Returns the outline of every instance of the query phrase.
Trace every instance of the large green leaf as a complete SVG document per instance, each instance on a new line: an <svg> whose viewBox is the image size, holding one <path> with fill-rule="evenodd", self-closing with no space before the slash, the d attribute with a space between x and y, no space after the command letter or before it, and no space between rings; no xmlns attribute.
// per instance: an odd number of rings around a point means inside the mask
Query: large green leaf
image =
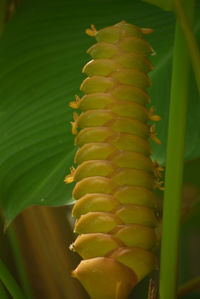
<svg viewBox="0 0 200 299"><path fill-rule="evenodd" d="M72 112L67 103L74 98L74 94L79 93L79 87L83 77L81 73L82 68L89 58L85 53L87 48L94 43L93 39L86 36L84 31L92 22L99 28L113 24L123 19L140 26L154 28L155 32L148 38L157 53L152 59L155 69L151 74L153 85L150 91L152 98L152 104L156 106L156 111L162 116L162 120L157 127L158 135L162 141L162 146L153 144L153 156L164 164L165 158L171 67L175 19L172 13L163 12L158 8L139 1L129 0L73 0L24 0L15 15L6 28L0 42L0 137L0 195L1 205L5 214L7 224L24 208L34 204L51 205L62 205L70 202L72 186L63 184L63 179L69 168L73 163L74 148L70 125L72 118ZM192 85L189 107L186 158L190 159L200 155L200 106L194 81ZM195 29L199 31L200 17ZM200 11L198 6L197 12L199 16Z"/></svg>

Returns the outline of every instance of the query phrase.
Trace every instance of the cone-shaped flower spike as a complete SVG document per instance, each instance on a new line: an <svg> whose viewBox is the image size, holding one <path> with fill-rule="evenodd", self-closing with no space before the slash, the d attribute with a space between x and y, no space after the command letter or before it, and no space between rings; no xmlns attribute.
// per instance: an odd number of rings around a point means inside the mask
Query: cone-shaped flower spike
<svg viewBox="0 0 200 299"><path fill-rule="evenodd" d="M159 166L150 160L151 148L148 140L150 137L158 142L155 132L148 123L149 120L158 122L159 116L154 115L154 108L148 110L146 106L150 101L149 96L146 90L152 83L146 74L153 69L152 65L147 56L154 53L149 43L143 39L143 35L151 33L152 29L140 28L123 21L117 24L98 31L93 25L85 32L96 38L97 43L86 52L93 58L83 67L83 72L88 76L82 83L80 89L85 95L81 98L76 95L76 100L70 103L71 108L80 109L80 114L74 112L74 122L72 122L72 132L76 134L75 143L79 148L75 156L76 169L72 167L71 174L66 176L65 181L69 183L76 180L73 197L76 201L73 210L73 216L77 218L74 231L80 235L70 248L78 253L84 259L77 268L73 271L73 275L80 281L92 299L123 299L127 298L132 288L151 271L157 267L157 260L154 252L158 242L156 231L158 224L158 220L156 216L157 201L154 194L154 186L161 186L158 182L160 177Z"/></svg>

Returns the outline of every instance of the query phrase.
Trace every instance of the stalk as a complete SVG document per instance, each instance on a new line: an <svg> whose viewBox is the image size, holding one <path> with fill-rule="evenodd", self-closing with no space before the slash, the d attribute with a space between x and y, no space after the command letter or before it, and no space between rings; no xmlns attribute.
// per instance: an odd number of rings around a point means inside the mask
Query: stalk
<svg viewBox="0 0 200 299"><path fill-rule="evenodd" d="M3 299L9 299L9 296L4 288L2 283L0 281L0 298Z"/></svg>
<svg viewBox="0 0 200 299"><path fill-rule="evenodd" d="M189 50L190 56L190 57L194 72L197 84L197 87L200 95L200 54L196 40L193 32L192 27L187 17L187 15L185 11L184 10L181 0L176 0L174 3L174 8L176 15L177 18L182 29L184 33L185 38L187 42L188 52Z"/></svg>
<svg viewBox="0 0 200 299"><path fill-rule="evenodd" d="M0 279L3 283L9 292L13 299L26 299L24 295L16 282L9 271L6 267L2 260L0 260Z"/></svg>
<svg viewBox="0 0 200 299"><path fill-rule="evenodd" d="M14 258L18 273L20 282L22 286L27 299L31 299L33 298L26 272L23 259L22 256L18 243L16 236L16 234L12 225L10 225L7 230L7 234Z"/></svg>
<svg viewBox="0 0 200 299"><path fill-rule="evenodd" d="M167 156L165 186L163 218L163 225L161 253L160 293L160 299L175 299L177 295L177 279L178 257L179 241L180 219L181 194L182 186L184 155L184 146L186 126L187 107L189 83L190 60L185 38L177 19L176 27L173 62L170 107L169 122L168 135ZM184 1L184 6L189 20L192 24L194 9L194 0Z"/></svg>

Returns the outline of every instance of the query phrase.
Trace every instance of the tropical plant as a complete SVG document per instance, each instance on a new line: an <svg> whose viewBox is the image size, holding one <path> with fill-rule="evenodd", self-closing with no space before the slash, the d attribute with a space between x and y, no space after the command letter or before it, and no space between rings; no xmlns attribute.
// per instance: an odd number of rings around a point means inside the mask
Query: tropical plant
<svg viewBox="0 0 200 299"><path fill-rule="evenodd" d="M146 38L154 49L156 55L150 57L154 68L149 74L152 84L149 90L152 105L156 107L156 114L160 115L162 120L156 125L156 131L162 145L152 144L152 159L166 167L165 192L161 261L160 299L175 298L180 223L180 202L183 176L184 219L181 228L179 281L183 283L200 274L196 269L199 261L193 245L199 242L198 234L200 229L198 196L199 192L199 181L198 177L200 152L199 83L200 79L198 42L199 38L200 6L198 2L190 1L173 1L150 1L162 8L137 0L89 1L41 0L22 1L14 13L14 1L1 0L0 5L1 11L0 20L2 35L0 41L0 128L1 132L0 177L0 202L2 210L1 253L0 275L1 281L0 290L1 298L9 298L6 288L13 298L88 298L83 289L70 278L70 269L75 267L69 263L77 264L65 248L65 243L70 244L73 237L69 214L67 220L64 209L70 211L70 206L59 209L46 208L70 205L73 201L71 194L73 186L64 184L64 178L73 164L73 157L76 151L71 131L72 111L68 105L73 99L75 93L80 95L79 86L85 77L81 73L82 66L88 61L86 51L93 43L83 31L94 23L97 29L115 24L123 20L143 28L151 28L155 31ZM146 298L149 281L149 276L131 292L130 298ZM191 288L195 288L199 281L195 279L179 291L179 295L188 293ZM31 272L30 259L34 260L35 270ZM161 207L162 205L162 192L157 193ZM200 294L196 293L196 297L188 294L184 298L198 298ZM24 260L29 279L29 283L23 265ZM66 270L59 272L62 264ZM37 282L33 277L38 272ZM159 281L154 273L154 281ZM186 134L184 147L185 126Z"/></svg>

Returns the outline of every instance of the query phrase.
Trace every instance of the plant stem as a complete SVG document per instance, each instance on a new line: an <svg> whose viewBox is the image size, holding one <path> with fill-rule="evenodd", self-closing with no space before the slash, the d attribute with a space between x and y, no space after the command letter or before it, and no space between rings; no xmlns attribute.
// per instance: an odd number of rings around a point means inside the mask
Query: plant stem
<svg viewBox="0 0 200 299"><path fill-rule="evenodd" d="M0 279L3 283L13 298L14 299L26 299L24 295L16 282L9 271L8 270L4 264L2 260L0 260Z"/></svg>
<svg viewBox="0 0 200 299"><path fill-rule="evenodd" d="M0 283L0 298L3 299L9 299L8 295L1 282Z"/></svg>
<svg viewBox="0 0 200 299"><path fill-rule="evenodd" d="M200 288L200 276L198 277L197 277L191 280L184 284L180 287L179 286L178 292L178 296L179 298L185 295L190 293L194 290L198 288Z"/></svg>
<svg viewBox="0 0 200 299"><path fill-rule="evenodd" d="M8 228L7 230L7 234L11 247L15 262L19 276L20 282L22 286L27 299L33 299L31 291L29 284L29 280L28 282L27 276L24 265L23 259L21 253L16 236L12 223Z"/></svg>
<svg viewBox="0 0 200 299"><path fill-rule="evenodd" d="M177 0L175 1L174 2L174 9L179 23L184 33L185 38L187 43L187 45L195 76L199 93L200 95L200 53L198 47L193 31L183 7L182 2L181 0Z"/></svg>
<svg viewBox="0 0 200 299"><path fill-rule="evenodd" d="M179 241L180 219L180 214L181 196L184 158L184 144L186 127L187 103L189 84L189 74L190 66L189 55L185 39L178 20L176 26L172 77L169 122L168 134L167 155L164 202L163 215L163 221L161 255L160 289L160 299L175 299L177 291L177 277L178 257ZM184 2L188 17L192 22L194 10L194 0L186 1Z"/></svg>

